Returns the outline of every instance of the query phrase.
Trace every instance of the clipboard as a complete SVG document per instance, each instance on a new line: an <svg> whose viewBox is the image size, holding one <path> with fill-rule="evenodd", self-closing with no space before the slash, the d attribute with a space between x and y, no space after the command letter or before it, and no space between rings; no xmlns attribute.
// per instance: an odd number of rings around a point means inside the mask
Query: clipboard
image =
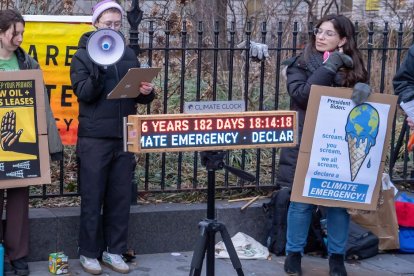
<svg viewBox="0 0 414 276"><path fill-rule="evenodd" d="M107 95L107 99L113 99L134 98L139 95L139 87L142 82L150 82L157 76L161 69L160 67L156 67L152 68L133 68L129 69L127 73L121 80L113 90Z"/></svg>

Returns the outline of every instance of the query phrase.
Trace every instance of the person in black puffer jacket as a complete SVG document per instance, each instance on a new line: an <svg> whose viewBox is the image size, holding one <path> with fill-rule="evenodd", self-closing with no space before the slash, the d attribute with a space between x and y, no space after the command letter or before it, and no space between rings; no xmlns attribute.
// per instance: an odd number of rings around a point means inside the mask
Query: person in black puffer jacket
<svg viewBox="0 0 414 276"><path fill-rule="evenodd" d="M406 56L404 60L393 79L394 92L398 97L398 103L404 102L405 103L414 100L414 44L409 49ZM414 122L413 118L407 117L407 122L411 129L414 129Z"/></svg>
<svg viewBox="0 0 414 276"><path fill-rule="evenodd" d="M347 87L352 87L359 82L366 82L368 75L363 63L361 53L357 50L354 38L355 33L352 21L341 15L329 15L322 18L316 25L314 33L304 50L303 54L289 60L287 70L287 89L291 99L291 109L298 111L299 123L299 144L301 138L310 91L312 85ZM287 221L287 235L286 252L287 256L284 264L285 272L290 275L302 275L301 259L306 243L314 205L297 202L291 202L289 207ZM341 276L347 275L344 263L344 256L348 234L349 216L345 208L327 207L328 233L328 248L330 275ZM292 187L299 149L299 146L294 148L283 148L280 158L277 185L284 187ZM353 98L363 100L359 90L354 90Z"/></svg>
<svg viewBox="0 0 414 276"><path fill-rule="evenodd" d="M72 60L70 74L73 89L79 103L77 154L79 174L78 179L81 197L81 207L79 245L80 262L84 270L92 274L100 274L102 269L97 259L102 256L102 261L114 270L121 273L128 273L129 267L123 260L121 254L127 251L127 242L132 178L136 163L133 153L123 151L123 129L122 125L123 117L136 113L136 103L149 104L154 98L153 84L145 82L141 83L139 96L133 99L108 100L107 96L123 77L130 68L141 66L134 52L130 47L126 47L124 55L116 64L105 67L99 66L92 62L87 53L86 44L91 32L83 34L79 42L78 49ZM119 31L122 24L122 16L124 12L120 5L113 1L108 0L95 4L92 22L97 29L108 28ZM104 218L100 218L102 207ZM99 234L103 231L103 237Z"/></svg>

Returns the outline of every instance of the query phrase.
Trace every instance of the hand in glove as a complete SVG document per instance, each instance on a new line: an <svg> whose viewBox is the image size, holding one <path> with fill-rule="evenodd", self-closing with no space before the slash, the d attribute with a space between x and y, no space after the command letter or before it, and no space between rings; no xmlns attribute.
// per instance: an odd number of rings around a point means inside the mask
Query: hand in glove
<svg viewBox="0 0 414 276"><path fill-rule="evenodd" d="M361 104L361 103L365 102L371 93L371 89L370 85L364 83L358 82L354 86L351 98L353 102L357 105Z"/></svg>
<svg viewBox="0 0 414 276"><path fill-rule="evenodd" d="M327 59L324 63L325 68L335 73L339 70L338 69L342 67L353 68L353 61L351 57L343 53L343 52L336 51L332 53L331 52Z"/></svg>
<svg viewBox="0 0 414 276"><path fill-rule="evenodd" d="M250 41L250 49L249 53L252 60L257 61L261 61L268 57L269 57L268 48L267 44L257 43L253 41ZM246 41L244 41L237 45L238 48L242 48L246 47Z"/></svg>
<svg viewBox="0 0 414 276"><path fill-rule="evenodd" d="M94 86L94 87L98 87L101 85L103 85L103 79L106 73L106 69L103 69L105 68L94 63L92 63L92 71L90 75L90 77Z"/></svg>

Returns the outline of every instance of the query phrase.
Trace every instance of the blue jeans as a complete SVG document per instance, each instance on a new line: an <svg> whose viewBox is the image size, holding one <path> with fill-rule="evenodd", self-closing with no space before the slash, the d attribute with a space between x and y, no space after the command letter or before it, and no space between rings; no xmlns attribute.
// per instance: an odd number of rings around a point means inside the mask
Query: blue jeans
<svg viewBox="0 0 414 276"><path fill-rule="evenodd" d="M315 205L305 203L291 202L288 210L287 227L287 236L286 253L295 252L299 252L303 253L307 242L308 232L310 224L312 220L312 212L315 207ZM350 218L345 208L331 207L326 207L327 213L327 230L328 234L327 239L328 255L335 254L345 254L348 236L349 222Z"/></svg>

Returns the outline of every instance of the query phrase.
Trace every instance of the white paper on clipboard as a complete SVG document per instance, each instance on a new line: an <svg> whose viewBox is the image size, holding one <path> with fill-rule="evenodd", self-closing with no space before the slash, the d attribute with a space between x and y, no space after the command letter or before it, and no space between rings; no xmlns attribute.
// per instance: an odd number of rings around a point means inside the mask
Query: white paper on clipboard
<svg viewBox="0 0 414 276"><path fill-rule="evenodd" d="M157 67L152 68L133 68L129 69L127 73L121 80L113 90L107 95L107 99L113 99L134 98L139 95L139 87L142 82L150 82L157 76L161 69L161 68Z"/></svg>

